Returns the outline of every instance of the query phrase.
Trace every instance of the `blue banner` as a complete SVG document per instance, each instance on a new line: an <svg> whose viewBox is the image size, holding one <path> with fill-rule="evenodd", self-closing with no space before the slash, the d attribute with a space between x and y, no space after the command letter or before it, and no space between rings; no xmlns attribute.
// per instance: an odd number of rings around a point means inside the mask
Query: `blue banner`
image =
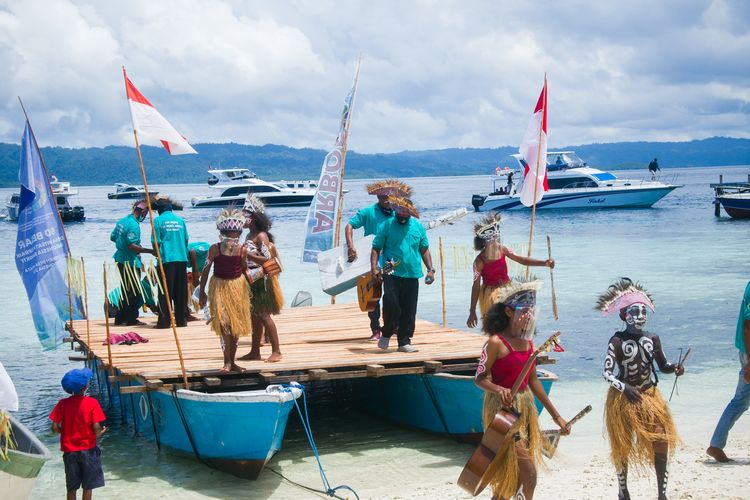
<svg viewBox="0 0 750 500"><path fill-rule="evenodd" d="M49 184L31 128L27 121L22 140L19 178L21 191L18 213L18 228L15 258L17 268L26 289L37 334L44 349L54 349L67 335L64 326L70 315L67 280L67 257L69 252L64 235L64 230L57 212L57 205ZM74 297L73 319L82 319L80 297Z"/></svg>

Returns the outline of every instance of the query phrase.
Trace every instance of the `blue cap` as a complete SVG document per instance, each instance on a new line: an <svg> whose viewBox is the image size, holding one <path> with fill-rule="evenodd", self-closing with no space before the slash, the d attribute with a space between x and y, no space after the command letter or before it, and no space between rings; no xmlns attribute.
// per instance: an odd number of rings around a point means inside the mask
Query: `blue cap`
<svg viewBox="0 0 750 500"><path fill-rule="evenodd" d="M63 377L61 381L62 388L67 392L71 394L74 394L79 392L86 387L93 374L91 370L87 368L81 369L74 369L67 372Z"/></svg>

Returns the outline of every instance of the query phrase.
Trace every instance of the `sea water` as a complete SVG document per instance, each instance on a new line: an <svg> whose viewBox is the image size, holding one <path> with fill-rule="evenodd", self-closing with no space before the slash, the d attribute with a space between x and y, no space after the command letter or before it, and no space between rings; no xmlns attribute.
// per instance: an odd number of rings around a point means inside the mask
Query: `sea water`
<svg viewBox="0 0 750 500"><path fill-rule="evenodd" d="M737 367L734 332L741 295L749 278L748 241L750 222L714 216L710 182L747 180L750 167L672 168L663 173L683 185L650 209L539 210L535 217L531 255L542 260L547 257L546 235L550 235L555 262L554 279L559 321L552 320L550 274L546 268L531 269L545 284L540 296L539 337L560 329L565 352L553 355L558 361L552 370L561 378L551 393L561 411L572 413L588 400L600 406L607 387L600 377L607 338L622 325L617 318L605 318L593 310L597 295L621 275L642 282L653 295L657 313L650 315L647 329L660 335L669 360L676 361L680 348L693 347L681 399L672 404L690 413L698 405L713 404L716 417L734 388ZM364 498L413 498L454 482L454 475L472 451L445 438L380 421L313 387L311 419L322 462L332 484L349 483ZM304 498L321 496L302 487L321 488L318 467L293 412L282 449L258 481L247 482L208 468L193 459L158 450L154 443L138 436L117 417L117 408L110 408L110 432L101 440L108 487L96 492L98 498ZM21 406L17 416L54 450L59 450L58 438L49 432L48 414L63 393L58 382L65 371L81 365L67 360L71 352L67 344L52 352L43 352L35 336L24 289L14 264L16 224L0 221L0 271L5 283L0 298L0 358L17 386ZM439 243L442 238L448 327L466 329L471 284L472 226L482 215L470 212L467 217L428 232L433 261L438 269L436 284L420 287L418 316L435 323L442 322ZM110 187L81 187L71 202L85 206L87 222L65 226L73 255L85 257L92 317L101 317L103 297L102 262L110 262L114 248L108 237L117 220L129 213L132 201L106 199ZM299 289L312 293L314 305L329 304L329 297L321 291L316 266L300 262L307 208L268 208L284 268L280 281L288 304ZM470 203L472 193L487 194L492 186L488 175L405 179L414 189L413 199L425 222ZM215 221L217 209L190 209L190 198L209 194L206 184L156 185L151 188L182 201L191 241L216 241ZM502 243L523 252L528 246L531 211L503 213ZM64 490L64 473L59 452L43 469L35 489L34 498L60 497ZM359 208L376 201L365 193L366 180L347 180L344 222ZM623 178L644 178L646 171L615 172ZM353 290L338 297L338 303L357 301ZM148 222L141 225L144 245L150 238ZM664 377L663 391L670 391L672 378ZM0 199L7 198L13 190L0 190ZM590 417L594 430L601 426Z"/></svg>

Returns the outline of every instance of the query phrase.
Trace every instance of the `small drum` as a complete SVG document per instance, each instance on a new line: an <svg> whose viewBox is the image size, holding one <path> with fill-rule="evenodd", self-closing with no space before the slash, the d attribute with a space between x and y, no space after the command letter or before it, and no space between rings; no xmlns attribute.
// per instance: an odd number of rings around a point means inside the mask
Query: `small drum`
<svg viewBox="0 0 750 500"><path fill-rule="evenodd" d="M269 259L262 264L262 267L265 272L267 276L272 277L277 275L282 272L281 264L277 258L274 257Z"/></svg>

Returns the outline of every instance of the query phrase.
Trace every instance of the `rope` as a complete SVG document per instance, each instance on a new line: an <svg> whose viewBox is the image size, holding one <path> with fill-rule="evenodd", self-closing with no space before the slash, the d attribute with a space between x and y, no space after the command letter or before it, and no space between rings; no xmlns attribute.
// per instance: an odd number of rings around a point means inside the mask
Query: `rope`
<svg viewBox="0 0 750 500"><path fill-rule="evenodd" d="M421 376L426 389L434 407L439 418L447 435L452 439L459 441L450 431L448 427L447 422L441 409L439 405L430 381L429 380L427 375L422 374Z"/></svg>
<svg viewBox="0 0 750 500"><path fill-rule="evenodd" d="M279 473L275 471L273 471L291 483L308 490L324 493L328 496L338 498L335 494L337 490L348 490L359 500L357 493L349 485L340 485L332 488L327 478L321 463L317 447L314 440L310 423L306 400L306 394L303 386L297 383L290 384L281 384L282 391L291 393L296 408L309 443L316 460L325 491L317 490L299 484L289 480ZM296 397L294 397L293 388L298 388L301 392L303 401L304 415L300 407Z"/></svg>
<svg viewBox="0 0 750 500"><path fill-rule="evenodd" d="M178 397L177 396L176 390L172 390L172 395L182 423L195 456L200 462L209 467L213 467L213 465L201 457L199 453L182 408Z"/></svg>

